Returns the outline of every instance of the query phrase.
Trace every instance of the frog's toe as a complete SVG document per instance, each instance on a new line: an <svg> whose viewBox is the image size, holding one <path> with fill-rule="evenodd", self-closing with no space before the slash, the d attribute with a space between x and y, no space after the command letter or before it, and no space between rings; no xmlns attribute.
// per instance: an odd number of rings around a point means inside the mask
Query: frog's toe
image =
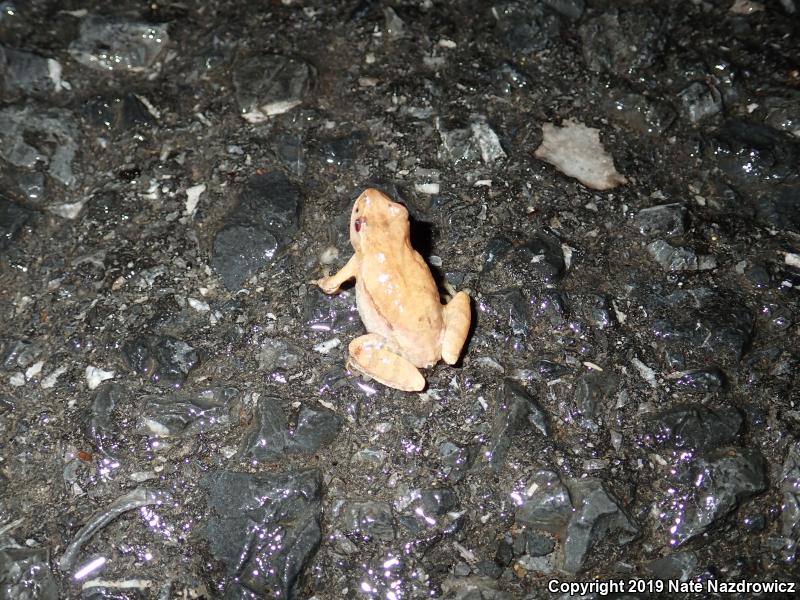
<svg viewBox="0 0 800 600"><path fill-rule="evenodd" d="M375 334L367 334L353 340L349 346L350 359L349 363L354 369L367 375L379 382L390 387L404 391L421 391L425 386L425 379L416 367L409 361L388 348L383 338Z"/></svg>
<svg viewBox="0 0 800 600"><path fill-rule="evenodd" d="M443 313L445 324L444 334L442 342L442 359L449 365L455 364L458 360L469 332L471 321L471 308L469 295L462 291L456 294L448 304L444 306Z"/></svg>

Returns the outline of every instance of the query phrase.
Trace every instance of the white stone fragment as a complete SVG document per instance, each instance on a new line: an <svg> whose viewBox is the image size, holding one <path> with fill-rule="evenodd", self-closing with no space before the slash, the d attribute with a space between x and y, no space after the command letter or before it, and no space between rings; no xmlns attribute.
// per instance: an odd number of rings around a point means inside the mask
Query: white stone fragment
<svg viewBox="0 0 800 600"><path fill-rule="evenodd" d="M188 303L191 308L199 312L207 312L211 309L208 303L202 300L190 297L186 299Z"/></svg>
<svg viewBox="0 0 800 600"><path fill-rule="evenodd" d="M319 353L326 354L341 344L340 338L333 338L322 342L314 346L313 349Z"/></svg>
<svg viewBox="0 0 800 600"><path fill-rule="evenodd" d="M185 205L185 215L193 215L198 205L201 194L206 191L206 184L199 184L186 189L187 199Z"/></svg>
<svg viewBox="0 0 800 600"><path fill-rule="evenodd" d="M99 587L113 589L147 589L155 586L154 582L150 580L139 579L117 580L108 580L94 579L88 581L83 584L82 589L89 589Z"/></svg>
<svg viewBox="0 0 800 600"><path fill-rule="evenodd" d="M10 385L16 387L20 387L25 385L25 375L21 372L17 372L10 377L9 380Z"/></svg>
<svg viewBox="0 0 800 600"><path fill-rule="evenodd" d="M735 0L729 10L732 13L737 14L746 15L765 10L762 3L751 0Z"/></svg>
<svg viewBox="0 0 800 600"><path fill-rule="evenodd" d="M785 264L796 268L800 268L800 255L793 253L786 253L785 258Z"/></svg>
<svg viewBox="0 0 800 600"><path fill-rule="evenodd" d="M649 367L637 358L632 358L631 363L636 369L642 377L651 387L656 388L658 384L657 385L656 375L655 371Z"/></svg>
<svg viewBox="0 0 800 600"><path fill-rule="evenodd" d="M50 58L47 59L48 75L53 83L54 89L57 92L63 89L69 89L69 84L62 80L62 66L57 60Z"/></svg>
<svg viewBox="0 0 800 600"><path fill-rule="evenodd" d="M542 127L544 140L534 153L535 157L550 163L566 175L576 179L589 188L600 190L611 189L628 181L616 171L612 158L604 149L599 139L599 130L571 120L566 120L561 128L546 122Z"/></svg>
<svg viewBox="0 0 800 600"><path fill-rule="evenodd" d="M279 101L262 105L255 110L247 112L242 115L244 119L251 123L256 124L263 123L273 116L285 113L297 106L301 104L301 99L292 100Z"/></svg>
<svg viewBox="0 0 800 600"><path fill-rule="evenodd" d="M143 424L153 435L163 437L167 437L170 433L169 429L157 421L147 418L143 418L142 421Z"/></svg>
<svg viewBox="0 0 800 600"><path fill-rule="evenodd" d="M472 138L477 145L484 163L489 163L501 158L507 157L501 145L499 138L493 129L492 129L483 115L479 115L471 122Z"/></svg>
<svg viewBox="0 0 800 600"><path fill-rule="evenodd" d="M77 581L83 579L90 574L93 573L105 565L107 559L101 556L94 559L88 563L77 570L73 576L73 579Z"/></svg>
<svg viewBox="0 0 800 600"><path fill-rule="evenodd" d="M139 99L146 108L151 115L157 120L161 118L161 114L159 110L150 102L148 98L140 94L136 94L136 98Z"/></svg>
<svg viewBox="0 0 800 600"><path fill-rule="evenodd" d="M25 376L28 381L40 373L44 365L44 361L38 361L32 365L25 371Z"/></svg>
<svg viewBox="0 0 800 600"><path fill-rule="evenodd" d="M320 264L325 265L329 265L334 263L338 259L339 255L339 251L335 246L331 245L322 250L319 256L319 260Z"/></svg>
<svg viewBox="0 0 800 600"><path fill-rule="evenodd" d="M434 195L439 193L440 189L440 183L423 183L421 184L415 184L415 190L420 193L430 195Z"/></svg>
<svg viewBox="0 0 800 600"><path fill-rule="evenodd" d="M85 375L89 389L92 390L96 389L103 381L113 378L115 374L114 371L106 371L98 367L90 365L86 367Z"/></svg>
<svg viewBox="0 0 800 600"><path fill-rule="evenodd" d="M60 376L67 371L67 367L61 365L41 381L41 387L45 389L49 389L53 387Z"/></svg>
<svg viewBox="0 0 800 600"><path fill-rule="evenodd" d="M49 211L56 215L70 220L74 219L78 216L86 201L82 200L74 203L64 203L46 207Z"/></svg>

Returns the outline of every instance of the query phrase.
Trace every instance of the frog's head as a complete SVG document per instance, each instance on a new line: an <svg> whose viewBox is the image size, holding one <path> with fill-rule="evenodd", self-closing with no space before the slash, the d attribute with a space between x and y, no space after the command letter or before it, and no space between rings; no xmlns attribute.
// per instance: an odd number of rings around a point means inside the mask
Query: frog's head
<svg viewBox="0 0 800 600"><path fill-rule="evenodd" d="M368 249L372 246L400 243L409 239L410 231L408 212L405 206L393 201L380 191L371 188L364 191L355 202L351 213L350 230L350 237L352 246L357 252Z"/></svg>

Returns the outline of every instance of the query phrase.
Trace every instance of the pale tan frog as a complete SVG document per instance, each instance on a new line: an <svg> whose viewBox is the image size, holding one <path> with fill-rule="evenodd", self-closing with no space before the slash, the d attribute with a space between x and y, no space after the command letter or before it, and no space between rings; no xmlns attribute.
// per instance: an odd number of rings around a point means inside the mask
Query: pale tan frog
<svg viewBox="0 0 800 600"><path fill-rule="evenodd" d="M470 297L464 292L458 292L448 304L442 305L436 284L425 261L411 246L408 210L376 189L367 189L357 199L352 210L350 224L350 239L355 253L339 272L314 282L327 294L337 293L344 282L355 277L357 310L368 332L349 344L350 366L385 385L405 391L421 391L425 385L425 379L417 368L430 367L442 359L451 366L458 360L469 331L471 319Z"/></svg>

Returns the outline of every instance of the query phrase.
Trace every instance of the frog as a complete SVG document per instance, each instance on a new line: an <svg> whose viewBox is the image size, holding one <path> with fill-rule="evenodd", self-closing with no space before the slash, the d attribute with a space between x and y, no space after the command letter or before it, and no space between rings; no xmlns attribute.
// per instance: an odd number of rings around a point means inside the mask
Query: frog
<svg viewBox="0 0 800 600"><path fill-rule="evenodd" d="M465 346L472 322L470 295L462 289L444 304L428 264L412 246L408 208L376 189L370 188L362 192L353 204L350 217L349 234L354 253L338 272L313 281L325 294L338 294L345 283L354 279L357 310L368 333L352 340L348 347L348 367L388 387L408 392L423 391L427 382L419 369L432 367L441 360L450 365L457 363Z"/></svg>

